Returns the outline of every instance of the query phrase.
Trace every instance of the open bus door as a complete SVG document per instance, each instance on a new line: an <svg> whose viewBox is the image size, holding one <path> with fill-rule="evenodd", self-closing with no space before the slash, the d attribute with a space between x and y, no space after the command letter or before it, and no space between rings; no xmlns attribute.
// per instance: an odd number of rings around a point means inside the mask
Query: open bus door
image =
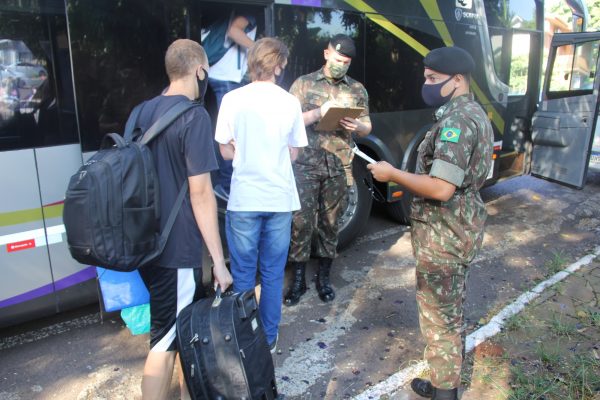
<svg viewBox="0 0 600 400"><path fill-rule="evenodd" d="M600 78L597 73L599 61L600 32L554 34L551 44L541 102L533 118L532 129L533 152L531 166L531 174L581 189L585 182L593 137L598 118Z"/></svg>

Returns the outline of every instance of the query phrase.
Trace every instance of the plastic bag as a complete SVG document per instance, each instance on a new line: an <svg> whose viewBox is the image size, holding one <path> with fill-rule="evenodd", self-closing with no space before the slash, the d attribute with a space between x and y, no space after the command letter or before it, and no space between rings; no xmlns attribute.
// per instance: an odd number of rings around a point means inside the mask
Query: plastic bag
<svg viewBox="0 0 600 400"><path fill-rule="evenodd" d="M138 271L126 272L120 272L96 267L105 311L109 312L121 310L126 308L149 303L149 293Z"/></svg>
<svg viewBox="0 0 600 400"><path fill-rule="evenodd" d="M148 303L137 306L121 309L121 317L132 334L135 335L144 334L150 332L150 324L151 320L150 315L150 305Z"/></svg>

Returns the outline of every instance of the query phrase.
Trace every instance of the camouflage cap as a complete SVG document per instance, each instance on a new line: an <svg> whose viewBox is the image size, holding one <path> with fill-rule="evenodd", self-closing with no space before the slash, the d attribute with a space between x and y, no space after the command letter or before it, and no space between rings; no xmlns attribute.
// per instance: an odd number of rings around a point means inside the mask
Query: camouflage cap
<svg viewBox="0 0 600 400"><path fill-rule="evenodd" d="M423 61L425 67L441 73L449 75L462 74L469 74L473 72L475 68L475 63L471 55L464 49L457 47L443 47L441 48L433 49L426 55Z"/></svg>
<svg viewBox="0 0 600 400"><path fill-rule="evenodd" d="M352 58L356 56L356 50L354 42L350 37L344 34L337 34L331 38L329 42L329 46L330 44L334 50L344 56Z"/></svg>

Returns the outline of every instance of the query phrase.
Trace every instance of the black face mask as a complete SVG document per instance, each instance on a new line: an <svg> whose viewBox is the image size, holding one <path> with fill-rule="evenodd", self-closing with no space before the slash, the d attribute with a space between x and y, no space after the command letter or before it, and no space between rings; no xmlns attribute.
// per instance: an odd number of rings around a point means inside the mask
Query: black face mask
<svg viewBox="0 0 600 400"><path fill-rule="evenodd" d="M203 104L208 85L208 73L203 67L202 69L204 72L205 76L203 80L200 80L196 74L196 77L198 89L198 97L194 100L196 101L202 104Z"/></svg>
<svg viewBox="0 0 600 400"><path fill-rule="evenodd" d="M441 88L449 81L454 77L450 76L447 80L436 84L427 85L423 85L422 90L422 97L425 103L430 106L435 107L441 106L450 100L456 89L456 87L448 96L441 96Z"/></svg>
<svg viewBox="0 0 600 400"><path fill-rule="evenodd" d="M281 71L279 75L275 75L275 83L280 86L282 86L283 81L285 73L285 69L281 69Z"/></svg>

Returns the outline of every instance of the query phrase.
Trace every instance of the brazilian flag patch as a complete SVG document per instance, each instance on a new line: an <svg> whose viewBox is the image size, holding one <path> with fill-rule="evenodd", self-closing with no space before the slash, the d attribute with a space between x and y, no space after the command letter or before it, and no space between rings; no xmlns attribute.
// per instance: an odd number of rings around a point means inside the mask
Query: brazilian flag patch
<svg viewBox="0 0 600 400"><path fill-rule="evenodd" d="M454 143L458 143L460 137L461 131L459 128L443 128L441 134L441 141L445 141Z"/></svg>

